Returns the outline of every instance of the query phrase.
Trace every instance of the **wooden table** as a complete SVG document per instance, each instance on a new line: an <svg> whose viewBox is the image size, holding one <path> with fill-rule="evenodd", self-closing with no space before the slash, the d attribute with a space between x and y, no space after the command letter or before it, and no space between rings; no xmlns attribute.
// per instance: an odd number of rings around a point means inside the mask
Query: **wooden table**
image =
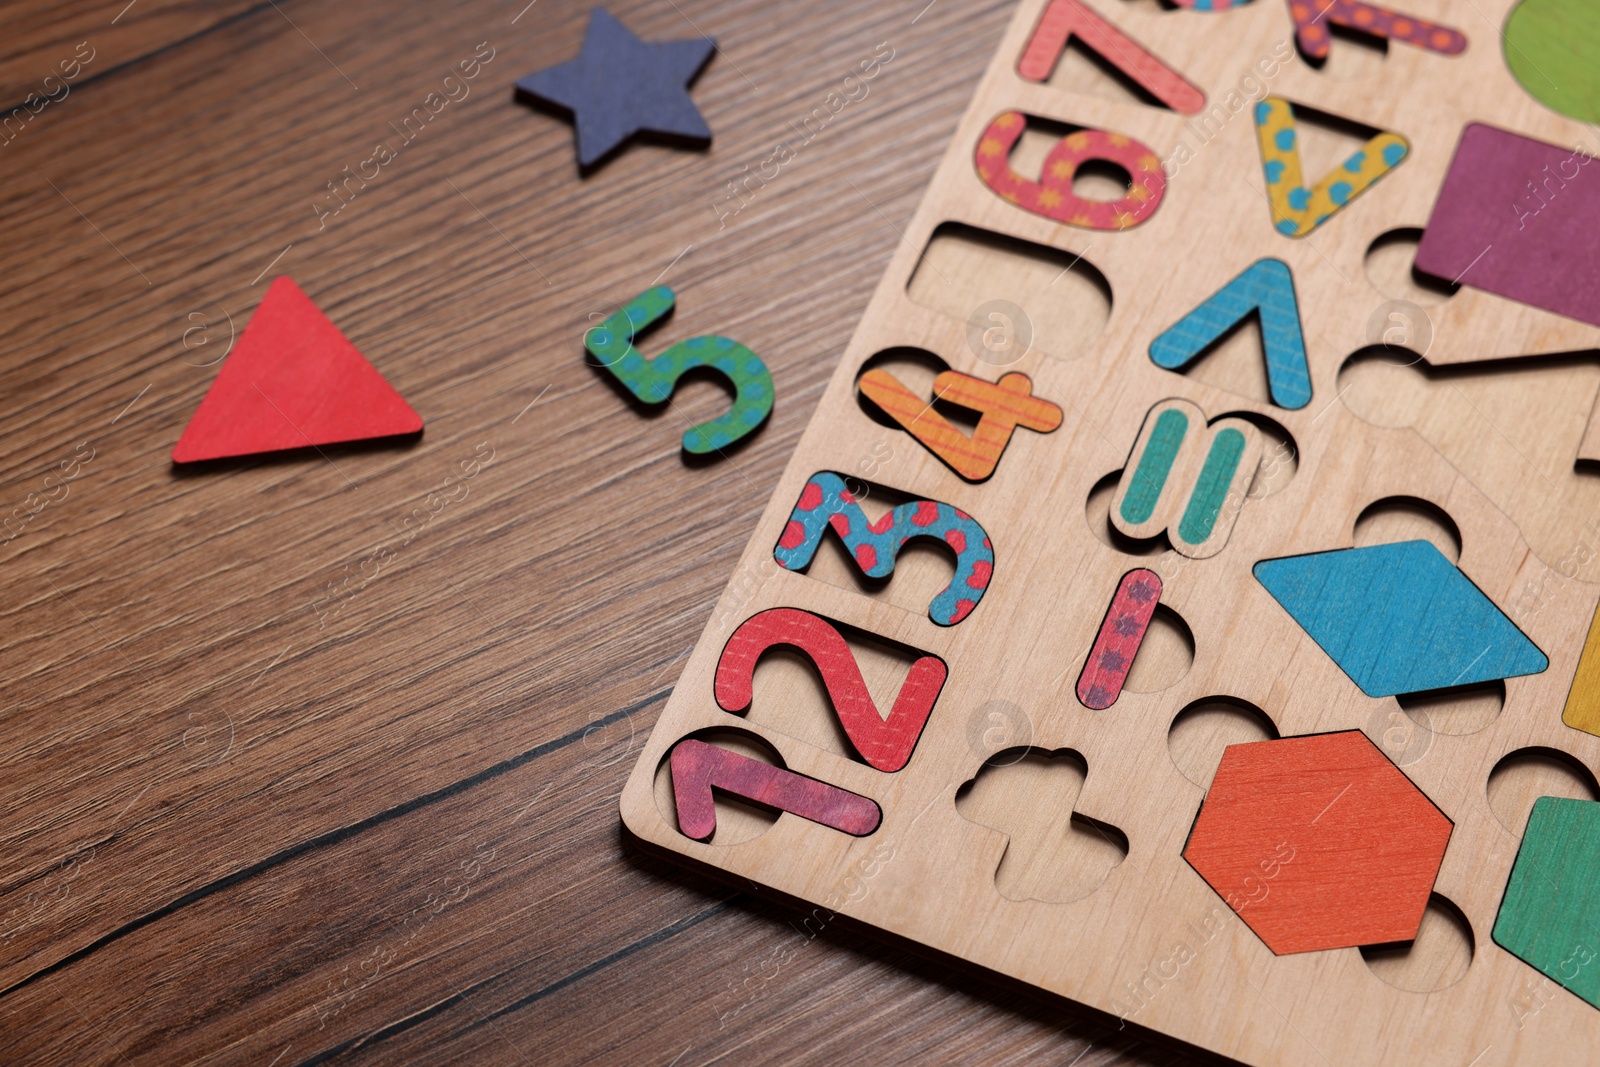
<svg viewBox="0 0 1600 1067"><path fill-rule="evenodd" d="M8 1063L836 1063L1183 1063L1057 1001L961 972L837 923L807 940L791 911L644 854L620 829L616 795L911 212L1011 11L1001 0L617 2L611 10L646 39L715 35L722 48L693 90L717 137L709 153L639 145L580 180L569 125L512 101L513 80L576 53L588 13L578 0L444 0L377 3L18 0L0 15L0 99L27 106L5 127L0 479L11 524L3 550L4 816L0 823L0 1061ZM178 471L171 448L273 277L291 274L428 421L419 443ZM656 343L722 332L759 351L778 381L776 414L750 446L712 464L685 463L679 434L725 403L714 385L690 386L662 413L641 413L582 359L582 326L655 282L675 287L680 307ZM880 41L894 48L892 63L769 181L743 183ZM488 54L467 96L402 129L458 61ZM467 496L397 532L446 477L477 458ZM35 512L49 471L92 453L67 493ZM403 145L373 180L348 180L379 142Z"/></svg>

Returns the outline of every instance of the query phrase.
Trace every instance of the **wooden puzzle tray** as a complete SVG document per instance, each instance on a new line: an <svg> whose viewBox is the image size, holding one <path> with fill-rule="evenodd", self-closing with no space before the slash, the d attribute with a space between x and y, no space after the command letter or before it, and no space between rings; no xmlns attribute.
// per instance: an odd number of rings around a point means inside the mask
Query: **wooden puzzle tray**
<svg viewBox="0 0 1600 1067"><path fill-rule="evenodd" d="M1599 805L1600 646L1584 654L1596 603L1600 443L1595 231L1584 226L1600 202L1592 129L1536 100L1537 64L1501 38L1513 0L1394 0L1404 15L1349 1L1023 0L621 797L625 825L645 842L809 903L811 928L844 915L1177 1039L1253 1064L1591 1064L1600 1041Z"/></svg>

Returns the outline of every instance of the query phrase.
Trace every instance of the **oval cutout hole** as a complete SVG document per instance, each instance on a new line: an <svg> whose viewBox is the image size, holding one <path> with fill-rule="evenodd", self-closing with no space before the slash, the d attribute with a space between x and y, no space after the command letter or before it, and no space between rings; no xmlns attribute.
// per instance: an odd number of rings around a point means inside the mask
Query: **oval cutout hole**
<svg viewBox="0 0 1600 1067"><path fill-rule="evenodd" d="M1208 790L1224 751L1229 745L1276 739L1280 736L1274 724L1263 711L1248 702L1228 696L1212 696L1191 703L1174 718L1168 732L1169 755L1181 774L1203 790Z"/></svg>
<svg viewBox="0 0 1600 1067"><path fill-rule="evenodd" d="M1553 796L1592 801L1600 800L1600 787L1589 769L1567 753L1547 748L1533 747L1515 751L1502 758L1493 769L1486 784L1488 803L1497 820L1508 832L1521 839L1534 802L1539 796Z"/></svg>
<svg viewBox="0 0 1600 1067"><path fill-rule="evenodd" d="M1492 724L1499 716L1505 704L1505 688L1503 680L1495 680L1487 683L1401 695L1395 698L1412 722L1431 733L1453 736L1461 736L1477 732Z"/></svg>
<svg viewBox="0 0 1600 1067"><path fill-rule="evenodd" d="M1403 227L1386 231L1371 242L1364 257L1364 268L1368 281L1377 291L1390 300L1404 300L1423 307L1440 304L1455 295L1461 287L1447 280L1419 272L1414 265L1415 256L1424 232L1419 227Z"/></svg>
<svg viewBox="0 0 1600 1067"><path fill-rule="evenodd" d="M1124 686L1125 691L1140 693L1155 692L1166 689L1180 681L1192 667L1195 653L1195 645L1192 632L1185 621L1175 611L1163 604L1158 604L1144 638L1129 670Z"/></svg>
<svg viewBox="0 0 1600 1067"><path fill-rule="evenodd" d="M760 836L776 822L780 812L713 789L716 827L709 843L720 846L740 844ZM766 742L752 733L731 729L714 728L695 732L688 736L779 767L785 766L781 756ZM654 796L659 812L668 825L677 830L678 822L671 777L669 751L658 766L653 783Z"/></svg>
<svg viewBox="0 0 1600 1067"><path fill-rule="evenodd" d="M1459 563L1462 547L1462 539L1458 526L1444 510L1431 502L1414 497L1397 496L1380 499L1362 510L1354 525L1353 532L1354 544L1359 547L1413 540L1429 540L1453 563Z"/></svg>
<svg viewBox="0 0 1600 1067"><path fill-rule="evenodd" d="M956 796L957 812L969 821L1005 833L1010 839L995 874L996 889L1007 899L1064 903L1086 897L1099 888L1128 852L1127 836L1116 828L1072 811L1088 773L1084 757L1072 750L1047 751L1029 748L1002 752L985 763L976 776L961 787Z"/></svg>
<svg viewBox="0 0 1600 1067"><path fill-rule="evenodd" d="M1123 472L1117 470L1099 479L1091 490L1086 502L1086 519L1091 532L1103 543L1114 550L1127 555L1141 557L1154 555L1166 549L1165 537L1156 537L1141 541L1130 538L1116 529L1110 520L1110 508Z"/></svg>
<svg viewBox="0 0 1600 1067"><path fill-rule="evenodd" d="M857 373L856 382L870 370L879 369L887 370L912 392L920 396L932 397L935 377L950 367L944 360L923 349L909 346L899 346L881 351L864 362ZM903 430L902 426L858 390L856 394L857 403L863 412L876 423L890 429ZM965 411L954 405L947 405L956 412L950 416L953 422L961 422L960 413ZM865 472L861 474L869 478L873 472ZM970 418L974 425L976 418Z"/></svg>
<svg viewBox="0 0 1600 1067"><path fill-rule="evenodd" d="M1366 965L1375 976L1392 987L1408 992L1429 993L1448 988L1466 975L1475 952L1475 940L1470 924L1458 907L1442 895L1433 893L1428 903L1416 938L1409 942L1363 947L1359 950Z"/></svg>

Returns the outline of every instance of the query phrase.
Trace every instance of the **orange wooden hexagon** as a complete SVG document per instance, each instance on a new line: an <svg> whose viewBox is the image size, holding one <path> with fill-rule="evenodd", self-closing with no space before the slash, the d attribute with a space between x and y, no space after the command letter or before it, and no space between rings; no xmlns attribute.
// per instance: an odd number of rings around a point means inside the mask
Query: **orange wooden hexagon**
<svg viewBox="0 0 1600 1067"><path fill-rule="evenodd" d="M1351 731L1228 746L1183 852L1186 860L1277 955L1412 940L1416 935L1453 826L1450 820L1360 731Z"/></svg>

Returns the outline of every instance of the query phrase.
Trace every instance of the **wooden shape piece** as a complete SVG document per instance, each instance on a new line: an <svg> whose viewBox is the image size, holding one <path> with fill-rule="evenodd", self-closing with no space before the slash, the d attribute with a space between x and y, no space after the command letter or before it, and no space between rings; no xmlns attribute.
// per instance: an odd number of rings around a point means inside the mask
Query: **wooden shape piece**
<svg viewBox="0 0 1600 1067"><path fill-rule="evenodd" d="M1071 38L1075 38L1172 110L1187 114L1197 114L1205 105L1205 96L1202 91L1079 0L1052 0L1027 43L1017 69L1023 79L1039 82L1047 80Z"/></svg>
<svg viewBox="0 0 1600 1067"><path fill-rule="evenodd" d="M1563 711L1562 721L1570 727L1600 737L1600 607L1596 608Z"/></svg>
<svg viewBox="0 0 1600 1067"><path fill-rule="evenodd" d="M952 626L966 618L981 600L993 574L994 554L990 539L980 524L965 512L944 503L919 499L896 507L872 524L838 473L820 471L809 479L774 550L775 560L786 569L798 571L809 565L826 529L832 527L866 577L881 578L891 576L900 547L915 537L942 541L956 552L956 570L951 582L930 603L929 615L937 625Z"/></svg>
<svg viewBox="0 0 1600 1067"><path fill-rule="evenodd" d="M1190 558L1208 558L1223 550L1232 531L1261 458L1263 447L1261 433L1252 423L1240 418L1223 418L1208 426L1203 411L1187 400L1171 398L1152 407L1132 450L1110 507L1110 521L1123 535L1142 540L1166 533L1175 550Z"/></svg>
<svg viewBox="0 0 1600 1067"><path fill-rule="evenodd" d="M881 808L869 798L699 740L684 739L673 748L670 759L673 790L680 831L694 840L710 840L716 828L713 788L786 812L854 836L864 836L876 830L881 821Z"/></svg>
<svg viewBox="0 0 1600 1067"><path fill-rule="evenodd" d="M974 157L980 179L1004 199L1024 209L1059 222L1095 230L1121 230L1136 226L1154 214L1166 190L1167 177L1158 156L1142 142L1122 134L1095 129L1081 129L1064 136L1045 157L1040 182L1025 178L1010 167L1009 154L1026 129L1026 117L1019 111L1007 111L998 116L981 135ZM1109 202L1078 197L1072 190L1072 180L1079 167L1090 161L1111 162L1127 172L1132 181L1125 195Z"/></svg>
<svg viewBox="0 0 1600 1067"><path fill-rule="evenodd" d="M719 706L730 713L744 714L753 701L753 675L760 656L772 647L793 647L809 657L820 673L837 716L852 745L869 765L888 774L902 769L909 761L946 679L946 664L936 656L924 654L912 664L887 718L881 715L868 690L858 663L843 635L827 620L798 608L775 608L758 613L741 624L728 641L719 660L715 678L715 694Z"/></svg>
<svg viewBox="0 0 1600 1067"><path fill-rule="evenodd" d="M933 385L934 397L981 413L980 421L970 437L935 410L933 404L914 393L888 371L880 368L867 371L857 382L861 392L964 479L975 482L991 477L1017 426L1047 434L1060 426L1063 417L1060 406L1031 396L1031 379L1018 372L1006 373L995 383L948 369L937 376Z"/></svg>
<svg viewBox="0 0 1600 1067"><path fill-rule="evenodd" d="M1432 23L1359 0L1289 0L1290 13L1296 28L1296 40L1301 50L1309 57L1320 60L1328 57L1331 45L1330 25L1336 25L1388 40L1398 41L1445 55L1457 55L1465 50L1467 43L1465 36L1452 28Z"/></svg>
<svg viewBox="0 0 1600 1067"><path fill-rule="evenodd" d="M1600 1006L1600 889L1600 803L1544 795L1535 801L1492 932L1494 942L1596 1008Z"/></svg>
<svg viewBox="0 0 1600 1067"><path fill-rule="evenodd" d="M1524 90L1551 109L1587 124L1600 123L1600 8L1590 0L1524 0L1511 13L1503 28L1505 60L1509 69Z"/></svg>
<svg viewBox="0 0 1600 1067"><path fill-rule="evenodd" d="M1453 827L1451 821L1359 730L1232 745L1226 749L1182 855L1276 955L1412 940L1416 935Z"/></svg>
<svg viewBox="0 0 1600 1067"><path fill-rule="evenodd" d="M1381 130L1342 163L1309 188L1304 184L1292 104L1284 98L1269 95L1254 106L1258 140L1274 227L1283 235L1299 238L1309 234L1403 161L1409 153L1409 143L1399 134Z"/></svg>
<svg viewBox="0 0 1600 1067"><path fill-rule="evenodd" d="M1600 224L1600 187L1591 175L1581 181L1581 169L1593 161L1586 154L1477 122L1465 126L1414 260L1420 270L1510 299L1600 326L1600 304L1594 296L1600 288L1600 251L1592 241L1572 239L1575 233L1593 233Z"/></svg>
<svg viewBox="0 0 1600 1067"><path fill-rule="evenodd" d="M1306 406L1313 396L1300 312L1290 268L1279 259L1263 258L1252 264L1152 342L1149 351L1152 361L1167 370L1181 371L1232 328L1254 312L1259 319L1270 394L1275 405L1293 410Z"/></svg>
<svg viewBox="0 0 1600 1067"><path fill-rule="evenodd" d="M1429 541L1417 540L1345 549L1261 561L1252 569L1256 578L1302 628L1369 697L1381 697L1441 689L1542 672L1549 660L1508 617Z"/></svg>
<svg viewBox="0 0 1600 1067"><path fill-rule="evenodd" d="M675 293L664 285L646 290L584 336L585 347L634 397L647 404L663 403L671 397L680 378L698 368L712 368L728 379L735 391L734 403L726 414L691 427L681 438L684 450L698 455L718 451L748 436L761 426L773 408L774 392L772 378L764 362L748 348L723 336L701 336L678 342L653 359L647 359L633 346L633 336L674 309Z"/></svg>
<svg viewBox="0 0 1600 1067"><path fill-rule="evenodd" d="M1092 710L1103 710L1112 706L1119 696L1155 611L1162 589L1161 577L1152 570L1140 568L1124 574L1114 594L1076 686L1076 695L1081 703Z"/></svg>
<svg viewBox="0 0 1600 1067"><path fill-rule="evenodd" d="M531 74L516 82L517 92L574 115L579 166L588 169L601 161L639 132L696 147L710 143L712 132L686 90L717 49L713 38L700 38L649 43L640 39L602 7L593 8L581 52L575 59Z"/></svg>
<svg viewBox="0 0 1600 1067"><path fill-rule="evenodd" d="M276 278L172 451L173 462L186 463L413 434L422 430L424 422L289 276Z"/></svg>

